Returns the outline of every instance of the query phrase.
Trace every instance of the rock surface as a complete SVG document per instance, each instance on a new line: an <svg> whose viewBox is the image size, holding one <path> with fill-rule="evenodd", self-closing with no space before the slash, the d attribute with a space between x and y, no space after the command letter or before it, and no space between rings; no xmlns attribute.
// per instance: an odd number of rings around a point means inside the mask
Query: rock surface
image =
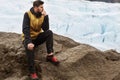
<svg viewBox="0 0 120 80"><path fill-rule="evenodd" d="M37 70L38 68L38 73L42 79L43 80L120 80L120 54L113 50L111 50L103 52L91 46L85 44L81 44L74 41L70 39L69 38L54 34L54 46L55 54L61 62L59 66L55 66L48 62L46 62L46 57L45 59L46 53L46 51L45 44L40 45L36 50L35 55L36 55L35 59L36 65ZM0 76L0 80L29 80L27 74L28 76L28 74L25 51L21 41L21 36L19 35L21 34L0 32Z"/></svg>

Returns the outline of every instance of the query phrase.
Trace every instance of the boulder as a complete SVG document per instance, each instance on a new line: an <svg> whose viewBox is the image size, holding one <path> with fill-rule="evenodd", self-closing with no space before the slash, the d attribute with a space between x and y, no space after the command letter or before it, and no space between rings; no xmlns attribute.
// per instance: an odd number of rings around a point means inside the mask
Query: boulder
<svg viewBox="0 0 120 80"><path fill-rule="evenodd" d="M55 54L61 62L59 66L56 66L48 62L46 62L46 50L45 43L41 45L38 46L35 50L35 58L36 68L38 72L40 78L44 80L118 80L120 71L120 57L119 53L113 50L105 51L104 52L97 49L89 45L85 44L78 43L69 38L65 37L60 35L54 34L54 46ZM21 34L11 33L0 32L0 76L0 80L29 80L28 75L27 62L25 52L21 39Z"/></svg>

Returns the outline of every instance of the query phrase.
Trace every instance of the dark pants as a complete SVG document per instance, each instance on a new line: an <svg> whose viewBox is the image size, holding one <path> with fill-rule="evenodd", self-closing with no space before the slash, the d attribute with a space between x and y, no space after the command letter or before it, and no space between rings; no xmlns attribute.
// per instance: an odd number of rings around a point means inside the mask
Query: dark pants
<svg viewBox="0 0 120 80"><path fill-rule="evenodd" d="M50 54L52 51L53 53L53 32L50 30L45 31L47 32L40 33L36 39L34 40L32 40L32 42L35 46L36 47L41 44L45 42L46 42L47 53ZM30 73L34 73L35 71L35 67L34 64L35 66L34 57L34 50L31 50L27 49L27 45L25 41L24 40L24 45L25 47L28 60L28 64Z"/></svg>

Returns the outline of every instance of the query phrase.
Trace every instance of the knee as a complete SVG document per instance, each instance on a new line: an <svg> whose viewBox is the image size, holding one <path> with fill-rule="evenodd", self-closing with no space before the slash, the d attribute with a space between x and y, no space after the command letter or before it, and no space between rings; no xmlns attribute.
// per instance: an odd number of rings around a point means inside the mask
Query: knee
<svg viewBox="0 0 120 80"><path fill-rule="evenodd" d="M53 35L53 32L50 30L49 30L46 32L50 35Z"/></svg>

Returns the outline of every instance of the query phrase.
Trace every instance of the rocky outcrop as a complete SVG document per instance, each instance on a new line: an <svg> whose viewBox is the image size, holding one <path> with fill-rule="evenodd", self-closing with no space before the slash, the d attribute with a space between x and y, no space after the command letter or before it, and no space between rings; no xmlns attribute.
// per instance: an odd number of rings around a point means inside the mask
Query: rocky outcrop
<svg viewBox="0 0 120 80"><path fill-rule="evenodd" d="M103 52L91 46L85 44L81 44L74 41L70 39L69 38L54 34L54 44L55 54L61 62L59 66L55 66L50 63L46 62L45 55L46 57L46 51L45 44L40 45L35 51L36 58L35 60L36 64L36 68L38 71L39 77L40 77L44 80L119 80L120 66L120 54L113 50L111 50ZM27 77L28 72L27 67L25 52L24 48L22 44L20 34L12 33L7 33L1 32L0 35L0 75L0 80L28 80L28 75Z"/></svg>

